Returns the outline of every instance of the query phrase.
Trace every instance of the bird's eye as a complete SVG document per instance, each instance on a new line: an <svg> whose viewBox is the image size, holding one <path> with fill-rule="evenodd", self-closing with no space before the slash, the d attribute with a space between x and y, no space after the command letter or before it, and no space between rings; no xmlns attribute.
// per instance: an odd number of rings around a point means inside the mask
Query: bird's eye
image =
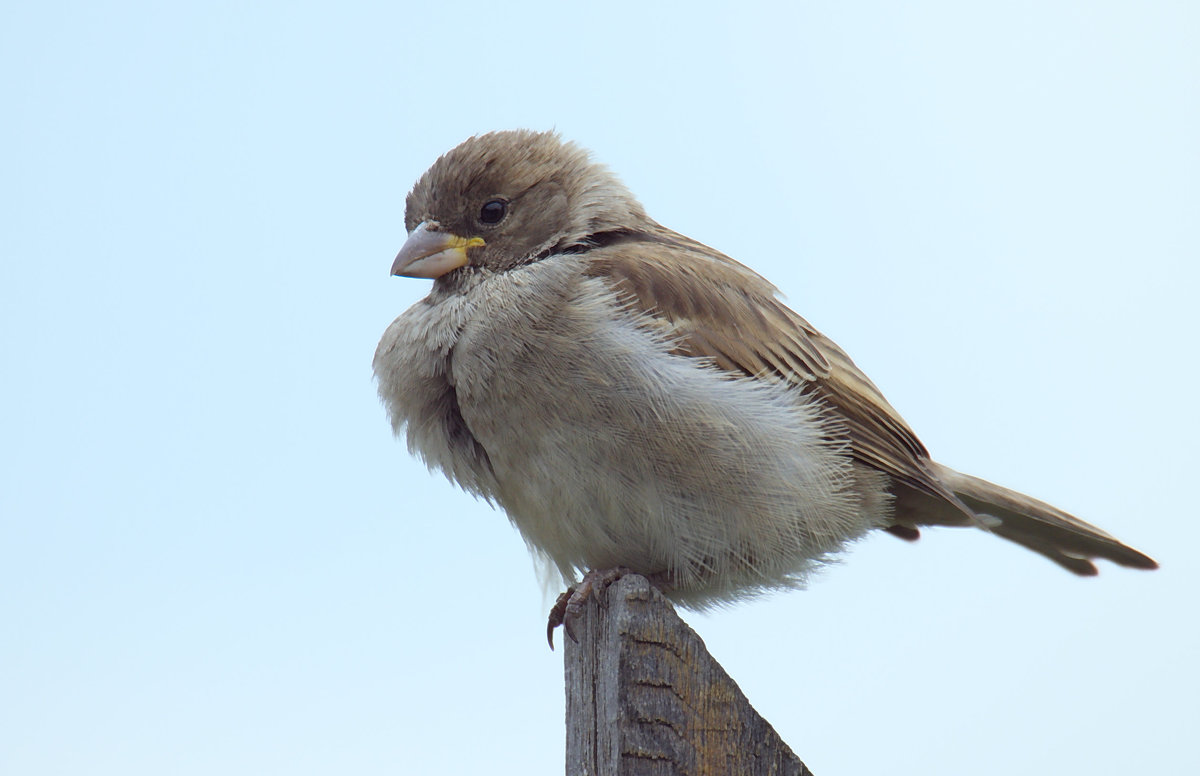
<svg viewBox="0 0 1200 776"><path fill-rule="evenodd" d="M485 224L495 224L500 222L505 217L507 210L507 201L500 199L495 199L487 202L482 206L479 215L479 220Z"/></svg>

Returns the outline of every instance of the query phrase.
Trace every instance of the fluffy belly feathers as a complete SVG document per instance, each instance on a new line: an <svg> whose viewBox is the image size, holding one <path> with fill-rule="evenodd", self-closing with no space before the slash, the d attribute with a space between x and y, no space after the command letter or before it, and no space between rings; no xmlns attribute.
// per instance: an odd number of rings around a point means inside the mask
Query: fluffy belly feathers
<svg viewBox="0 0 1200 776"><path fill-rule="evenodd" d="M621 304L601 280L583 278L569 255L486 279L452 304L416 305L393 323L375 357L381 392L397 430L406 426L410 447L465 488L501 504L532 549L550 559L566 579L583 569L625 566L646 574L664 574L675 599L693 606L798 584L812 564L883 521L883 483L857 477L840 430L809 397L783 383L731 376L699 360L671 354L669 340L633 315L615 311ZM430 424L427 412L436 406L442 420ZM540 408L534 422L528 422L530 405ZM546 305L548 299L571 300L568 305Z"/></svg>

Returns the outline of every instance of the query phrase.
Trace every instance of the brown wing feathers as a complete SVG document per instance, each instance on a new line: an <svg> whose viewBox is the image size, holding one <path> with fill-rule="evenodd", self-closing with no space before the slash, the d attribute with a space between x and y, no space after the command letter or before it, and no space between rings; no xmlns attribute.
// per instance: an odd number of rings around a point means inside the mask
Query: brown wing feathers
<svg viewBox="0 0 1200 776"><path fill-rule="evenodd" d="M634 308L668 322L683 354L709 358L723 370L756 377L777 376L816 394L840 415L849 437L854 458L914 488L950 501L970 513L926 468L928 453L905 423L843 351L776 298L776 288L756 273L715 250L665 229L661 234L646 234L646 241L654 242L653 261L647 261L645 247L636 240L627 240L591 251L590 275L607 278Z"/></svg>

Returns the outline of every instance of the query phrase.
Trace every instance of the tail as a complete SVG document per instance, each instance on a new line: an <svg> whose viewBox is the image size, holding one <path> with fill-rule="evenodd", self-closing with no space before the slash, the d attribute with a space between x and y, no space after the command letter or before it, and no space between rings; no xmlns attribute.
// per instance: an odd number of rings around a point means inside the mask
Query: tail
<svg viewBox="0 0 1200 776"><path fill-rule="evenodd" d="M1159 566L1152 558L1126 545L1100 529L1050 505L1025 495L959 472L942 465L930 462L939 479L975 514L979 525L997 535L1021 545L1048 558L1074 573L1090 577L1099 573L1092 560L1102 558L1123 566L1142 569L1154 569Z"/></svg>

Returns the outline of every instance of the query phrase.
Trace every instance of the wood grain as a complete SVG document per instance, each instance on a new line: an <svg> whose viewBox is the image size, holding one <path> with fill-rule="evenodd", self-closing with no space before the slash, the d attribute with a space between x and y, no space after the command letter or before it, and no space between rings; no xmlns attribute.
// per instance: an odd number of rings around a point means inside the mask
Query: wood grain
<svg viewBox="0 0 1200 776"><path fill-rule="evenodd" d="M708 652L698 635L678 617L670 603L641 576L629 575L608 587L603 607L593 598L577 628L578 644L564 638L567 712L567 775L574 776L812 776L808 769L749 703L740 689Z"/></svg>

